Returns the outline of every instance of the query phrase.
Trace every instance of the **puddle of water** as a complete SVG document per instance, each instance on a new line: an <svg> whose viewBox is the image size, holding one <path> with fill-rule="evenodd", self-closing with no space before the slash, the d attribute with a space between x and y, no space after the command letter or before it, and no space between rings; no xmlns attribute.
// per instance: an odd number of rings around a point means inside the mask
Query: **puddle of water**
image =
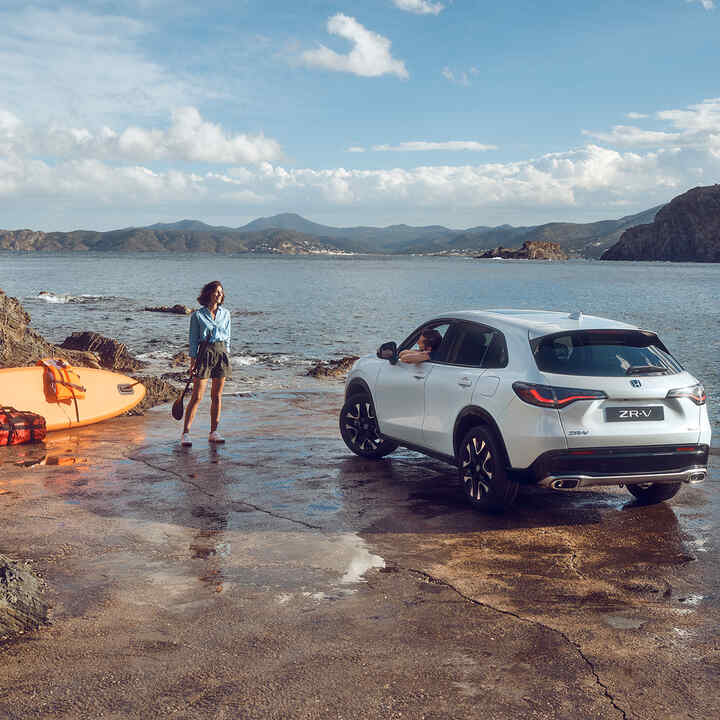
<svg viewBox="0 0 720 720"><path fill-rule="evenodd" d="M629 617L621 615L604 615L603 620L606 624L615 629L621 630L640 629L647 621L646 619Z"/></svg>
<svg viewBox="0 0 720 720"><path fill-rule="evenodd" d="M378 555L370 553L365 544L359 537L353 534L349 534L341 537L351 554L349 561L344 574L340 579L340 583L344 584L364 582L363 575L372 568L385 568L385 562L383 558Z"/></svg>
<svg viewBox="0 0 720 720"><path fill-rule="evenodd" d="M89 459L86 457L81 457L70 455L47 455L39 458L23 459L15 462L14 464L21 467L52 466L89 465Z"/></svg>
<svg viewBox="0 0 720 720"><path fill-rule="evenodd" d="M692 606L696 606L700 605L705 596L699 594L691 593L684 597L678 598L679 602Z"/></svg>

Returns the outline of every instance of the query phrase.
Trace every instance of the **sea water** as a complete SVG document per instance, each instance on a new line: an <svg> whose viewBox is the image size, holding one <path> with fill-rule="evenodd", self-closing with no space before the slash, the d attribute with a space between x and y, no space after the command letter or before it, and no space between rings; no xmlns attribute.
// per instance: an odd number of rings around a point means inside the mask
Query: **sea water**
<svg viewBox="0 0 720 720"><path fill-rule="evenodd" d="M204 254L16 253L0 252L0 290L19 299L32 318L32 327L52 342L61 343L71 332L89 330L123 341L132 353L150 362L154 373L169 369L169 357L187 347L188 317L144 311L145 307L180 303L193 307L202 284L215 279L222 281L233 322L232 357L236 390L305 387L307 369L317 361L373 352L382 341L400 341L422 322L452 310L479 308L533 308L582 312L620 320L657 332L678 360L706 384L714 428L720 424L720 264L575 261L561 262L482 260L458 257L366 256L227 256Z"/></svg>

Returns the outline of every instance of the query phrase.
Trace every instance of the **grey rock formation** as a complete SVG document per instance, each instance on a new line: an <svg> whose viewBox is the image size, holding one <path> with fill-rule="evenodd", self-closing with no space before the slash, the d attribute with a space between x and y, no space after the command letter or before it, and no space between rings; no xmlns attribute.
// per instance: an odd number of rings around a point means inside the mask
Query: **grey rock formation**
<svg viewBox="0 0 720 720"><path fill-rule="evenodd" d="M11 560L5 556L0 554L0 640L35 629L47 622L48 616L48 606L41 597L45 587L45 582L31 570L28 564Z"/></svg>
<svg viewBox="0 0 720 720"><path fill-rule="evenodd" d="M172 306L145 307L144 310L151 312L157 312L174 314L185 315L192 313L192 308L185 306L181 304L176 304Z"/></svg>
<svg viewBox="0 0 720 720"><path fill-rule="evenodd" d="M677 197L659 211L653 223L631 228L624 232L617 244L602 255L601 260L651 260L705 262L720 262L720 184L695 188Z"/></svg>
<svg viewBox="0 0 720 720"><path fill-rule="evenodd" d="M568 256L558 243L546 241L526 241L521 248L511 249L500 247L493 250L489 250L476 257L483 259L495 258L512 259L549 260L567 260Z"/></svg>
<svg viewBox="0 0 720 720"><path fill-rule="evenodd" d="M326 362L322 361L318 363L308 370L306 374L317 378L343 378L347 373L359 356L346 356L337 360L331 360Z"/></svg>

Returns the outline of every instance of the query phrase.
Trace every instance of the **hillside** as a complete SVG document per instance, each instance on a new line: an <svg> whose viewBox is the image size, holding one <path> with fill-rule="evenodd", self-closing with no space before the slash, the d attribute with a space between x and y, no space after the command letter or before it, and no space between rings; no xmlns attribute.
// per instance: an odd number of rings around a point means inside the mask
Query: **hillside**
<svg viewBox="0 0 720 720"><path fill-rule="evenodd" d="M720 262L720 184L709 186L697 187L675 198L658 212L653 222L628 229L614 246L602 255L602 260L652 260L706 262Z"/></svg>
<svg viewBox="0 0 720 720"><path fill-rule="evenodd" d="M132 228L108 232L76 231L65 233L45 233L26 230L10 231L0 230L0 249L22 251L54 251L149 252L198 252L227 254L244 253L309 254L342 252L337 246L321 239L290 230L271 229L251 232L213 228L209 230L192 230Z"/></svg>
<svg viewBox="0 0 720 720"><path fill-rule="evenodd" d="M239 228L215 227L196 220L187 219L174 223L159 223L143 228L127 228L105 232L81 230L47 233L29 230L0 230L0 250L29 251L197 252L218 253L236 253L261 252L293 254L351 252L405 254L462 252L473 253L499 247L517 247L526 242L554 242L571 256L599 257L603 251L614 244L625 230L639 224L651 222L659 208L654 208L638 214L617 219L584 224L556 223L527 227L514 227L508 224L495 227L481 226L460 230L435 225L418 227L402 224L385 227L364 226L348 228L339 228L317 224L291 212L259 219Z"/></svg>

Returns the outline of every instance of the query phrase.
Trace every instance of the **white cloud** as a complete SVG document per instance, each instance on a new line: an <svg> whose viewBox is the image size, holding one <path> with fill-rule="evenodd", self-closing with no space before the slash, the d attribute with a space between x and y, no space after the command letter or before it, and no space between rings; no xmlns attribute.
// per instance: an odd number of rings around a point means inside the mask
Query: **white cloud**
<svg viewBox="0 0 720 720"><path fill-rule="evenodd" d="M354 18L341 14L336 14L328 20L327 27L329 33L345 38L354 45L349 54L340 54L322 45L318 49L302 52L301 59L309 67L318 67L339 72L346 72L365 77L376 77L388 74L404 78L409 76L403 61L393 58L391 54L391 41L383 36L367 29Z"/></svg>
<svg viewBox="0 0 720 720"><path fill-rule="evenodd" d="M141 46L153 28L135 19L110 14L96 15L70 7L43 9L29 4L25 9L0 9L0 25L3 37L0 47L0 97L5 107L22 108L24 113L39 120L62 116L72 122L105 122L123 116L145 117L168 111L168 107L197 103L209 97L218 97L218 92L189 77L178 74L149 59Z"/></svg>
<svg viewBox="0 0 720 720"><path fill-rule="evenodd" d="M603 142L623 147L651 146L669 148L679 148L714 149L720 136L720 98L714 98L680 109L665 110L656 113L655 117L671 124L676 132L669 132L662 130L648 130L631 126L615 125L610 132L597 132L583 131L583 133Z"/></svg>
<svg viewBox="0 0 720 720"><path fill-rule="evenodd" d="M156 215L211 219L213 211L226 218L293 210L312 216L326 215L334 209L366 218L437 222L459 226L491 221L520 223L537 222L540 216L548 220L614 217L664 202L688 188L720 179L720 98L679 109L663 110L654 117L673 126L672 131L616 126L583 147L514 162L362 169L334 168L324 169L283 167L261 144L249 151L243 141L201 118L197 110L185 109L175 114L170 128L126 128L121 131L49 128L29 130L15 114L0 110L0 199L4 208L3 226L63 229L80 226L106 229L114 212L120 218L109 227L133 224ZM383 147L421 150L453 148L447 143L415 142ZM213 160L227 164L210 173L192 166ZM245 168L234 164L255 158Z"/></svg>
<svg viewBox="0 0 720 720"><path fill-rule="evenodd" d="M438 2L431 2L427 0L393 0L393 4L398 8L416 14L430 14L437 15L444 9L444 5Z"/></svg>
<svg viewBox="0 0 720 720"><path fill-rule="evenodd" d="M394 146L388 145L376 145L372 147L372 151L395 151L399 152L436 151L481 151L496 150L498 146L479 143L475 141L451 141L439 142L417 141L406 141Z"/></svg>
<svg viewBox="0 0 720 720"><path fill-rule="evenodd" d="M626 116L630 119L642 119L650 117L646 114L635 112L628 112Z"/></svg>
<svg viewBox="0 0 720 720"><path fill-rule="evenodd" d="M446 66L441 70L442 74L449 82L465 86L469 86L471 83L471 77L479 74L479 69L474 66L465 71L453 71L450 67Z"/></svg>
<svg viewBox="0 0 720 720"><path fill-rule="evenodd" d="M705 10L711 10L715 8L714 0L686 0L686 2L692 3L696 2L700 3Z"/></svg>
<svg viewBox="0 0 720 720"><path fill-rule="evenodd" d="M347 148L347 152L356 153L361 153L365 152L365 148L361 146L351 146Z"/></svg>
<svg viewBox="0 0 720 720"><path fill-rule="evenodd" d="M720 132L720 97L712 99L706 99L702 103L691 105L684 109L667 110L658 112L657 116L661 119L670 121L677 128L681 130L698 132L709 131Z"/></svg>
<svg viewBox="0 0 720 720"><path fill-rule="evenodd" d="M107 126L93 132L85 128L65 128L53 126L39 129L24 126L10 112L0 111L0 148L12 146L16 151L32 155L79 159L85 157L100 159L123 159L146 163L158 160L220 164L257 164L268 160L277 161L283 156L279 142L263 135L229 134L218 125L204 120L195 107L184 107L173 112L171 125L168 129L146 128L131 126L118 133Z"/></svg>
<svg viewBox="0 0 720 720"><path fill-rule="evenodd" d="M583 134L590 136L603 142L623 147L631 147L641 145L645 145L660 146L678 139L679 135L675 133L670 133L659 131L650 131L631 126L617 125L613 127L611 132L595 132L583 131Z"/></svg>

